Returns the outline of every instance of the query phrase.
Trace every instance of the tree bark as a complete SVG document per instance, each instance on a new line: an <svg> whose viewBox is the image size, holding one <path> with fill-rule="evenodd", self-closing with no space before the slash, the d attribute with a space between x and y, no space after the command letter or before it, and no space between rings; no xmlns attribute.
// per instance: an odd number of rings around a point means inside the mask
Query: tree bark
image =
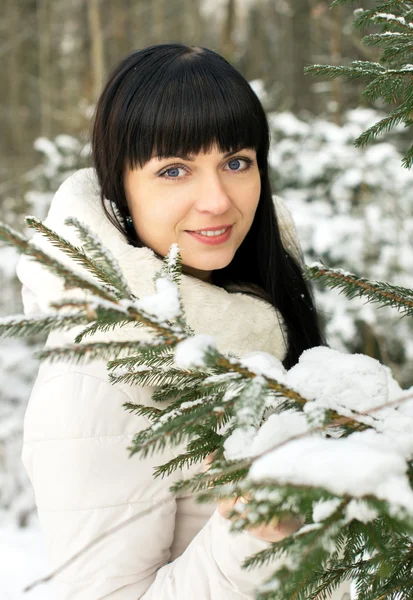
<svg viewBox="0 0 413 600"><path fill-rule="evenodd" d="M230 60L235 52L236 48L236 44L234 38L234 33L236 21L236 0L227 0L227 2L221 35L221 52L226 58Z"/></svg>
<svg viewBox="0 0 413 600"><path fill-rule="evenodd" d="M88 20L91 43L91 50L90 57L92 77L92 87L94 100L97 100L104 80L104 56L103 35L100 14L100 0L89 0L87 4L88 8Z"/></svg>
<svg viewBox="0 0 413 600"><path fill-rule="evenodd" d="M164 42L165 26L165 17L164 4L163 0L152 0L152 13L153 25L154 39L154 43L160 43Z"/></svg>
<svg viewBox="0 0 413 600"><path fill-rule="evenodd" d="M20 117L20 102L19 83L20 79L19 60L19 48L21 36L25 34L21 32L21 23L19 17L19 11L18 4L13 0L8 0L6 14L8 35L6 45L6 66L5 73L8 83L6 87L7 93L6 100L7 108L5 112L9 115L9 133L7 146L9 153L17 154L22 145L23 137L22 120Z"/></svg>
<svg viewBox="0 0 413 600"><path fill-rule="evenodd" d="M49 138L52 133L52 117L51 113L52 99L52 92L50 78L50 71L51 65L50 61L51 51L51 29L50 25L51 11L50 0L39 0L37 7L37 24L39 44L39 92L40 100L39 104L40 108L40 134Z"/></svg>
<svg viewBox="0 0 413 600"><path fill-rule="evenodd" d="M299 112L304 110L314 112L314 95L311 89L313 82L310 76L304 74L304 67L312 64L311 23L311 11L310 0L295 0L293 4L293 11L291 19L292 47L292 64L291 62L293 95L292 100L292 110Z"/></svg>
<svg viewBox="0 0 413 600"><path fill-rule="evenodd" d="M342 28L344 12L343 11L343 6L336 6L332 12L333 24L331 31L330 45L332 65L340 65L342 61L341 47L342 45ZM333 118L337 125L341 125L341 119L343 107L342 86L342 82L340 78L334 78L331 82L331 92L333 104Z"/></svg>

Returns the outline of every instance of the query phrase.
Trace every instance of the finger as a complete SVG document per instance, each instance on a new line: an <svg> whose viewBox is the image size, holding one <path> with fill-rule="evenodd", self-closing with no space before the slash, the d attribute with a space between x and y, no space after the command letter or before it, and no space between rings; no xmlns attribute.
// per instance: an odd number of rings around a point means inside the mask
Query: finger
<svg viewBox="0 0 413 600"><path fill-rule="evenodd" d="M204 464L209 465L210 465L217 451L216 449L215 451L208 455L204 460Z"/></svg>

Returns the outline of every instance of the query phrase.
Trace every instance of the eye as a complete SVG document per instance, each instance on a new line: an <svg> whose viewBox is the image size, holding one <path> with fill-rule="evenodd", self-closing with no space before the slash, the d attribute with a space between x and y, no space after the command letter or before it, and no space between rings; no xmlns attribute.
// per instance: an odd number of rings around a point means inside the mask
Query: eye
<svg viewBox="0 0 413 600"><path fill-rule="evenodd" d="M247 171L252 165L254 161L252 159L245 157L237 157L230 159L227 164L228 164L230 170L236 173L243 172ZM239 167L241 162L245 162L246 164L247 165L242 168L237 168Z"/></svg>
<svg viewBox="0 0 413 600"><path fill-rule="evenodd" d="M254 162L254 160L250 158L246 157L235 157L230 159L227 163L231 172L235 174L245 172L250 169ZM168 180L172 181L173 180L181 179L185 176L180 176L179 171L181 170L187 172L188 170L186 166L181 164L176 164L168 167L159 173L158 177ZM246 163L244 167L240 168L242 162Z"/></svg>
<svg viewBox="0 0 413 600"><path fill-rule="evenodd" d="M186 172L186 168L182 165L174 165L169 167L161 172L160 172L158 176L165 179L176 179L180 178L179 175L179 170L181 169Z"/></svg>

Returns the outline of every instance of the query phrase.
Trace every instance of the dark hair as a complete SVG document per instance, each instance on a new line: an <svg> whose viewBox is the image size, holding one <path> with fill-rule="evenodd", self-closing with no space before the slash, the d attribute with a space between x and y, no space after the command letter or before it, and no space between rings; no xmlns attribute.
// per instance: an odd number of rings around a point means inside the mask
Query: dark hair
<svg viewBox="0 0 413 600"><path fill-rule="evenodd" d="M256 150L261 179L261 192L259 202L251 228L228 266L212 272L212 283L221 287L240 285L254 290L279 310L284 320L287 332L287 353L283 363L287 369L295 365L304 349L326 344L322 335L312 292L302 273L302 266L282 244L273 201L268 171L268 156L270 136L266 115L258 98L245 78L218 53L203 47L193 47L177 43L154 45L134 52L122 60L112 71L97 104L92 137L92 156L101 190L102 205L107 217L126 237L128 242L136 246L143 246L134 229L126 228L126 218L129 213L122 177L126 167L142 166L155 154L163 157L196 154L202 151L208 152L215 143L221 152L234 152L242 148L252 148ZM104 198L109 199L116 207L112 215L106 207Z"/></svg>

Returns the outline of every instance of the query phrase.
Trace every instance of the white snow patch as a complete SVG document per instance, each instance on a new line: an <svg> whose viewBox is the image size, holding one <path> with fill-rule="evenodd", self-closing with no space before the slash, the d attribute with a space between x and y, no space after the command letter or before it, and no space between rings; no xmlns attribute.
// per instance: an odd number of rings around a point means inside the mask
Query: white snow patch
<svg viewBox="0 0 413 600"><path fill-rule="evenodd" d="M208 349L216 349L216 344L215 339L213 336L206 334L199 334L186 339L178 344L177 344L174 355L174 359L177 366L183 369L189 369L195 367L205 367L205 361L204 363L205 354Z"/></svg>
<svg viewBox="0 0 413 600"><path fill-rule="evenodd" d="M136 300L134 303L137 309L141 309L150 314L155 316L161 321L173 320L180 315L180 307L178 286L168 278L161 277L156 280L156 294L152 295L148 295L139 300Z"/></svg>
<svg viewBox="0 0 413 600"><path fill-rule="evenodd" d="M315 523L320 522L325 520L332 515L339 505L341 501L340 499L331 499L327 500L322 500L318 501L313 504L313 519Z"/></svg>
<svg viewBox="0 0 413 600"><path fill-rule="evenodd" d="M281 383L285 382L285 376L286 370L281 361L269 353L262 351L253 351L244 355L239 361L241 365L257 375L263 375L267 377L275 379Z"/></svg>
<svg viewBox="0 0 413 600"><path fill-rule="evenodd" d="M294 436L298 436L302 435L308 431L309 425L305 416L303 413L287 410L280 413L272 414L265 422L258 431L252 427L241 430L237 429L228 437L224 444L225 455L228 460L232 460L259 455L289 440Z"/></svg>
<svg viewBox="0 0 413 600"><path fill-rule="evenodd" d="M340 496L347 494L357 498L371 494L396 506L403 507L413 513L413 495L406 472L407 464L391 443L382 436L371 430L361 432L356 432L343 439L327 439L316 436L308 437L290 442L257 459L250 468L249 477L254 481L270 480L282 484L304 485L320 487Z"/></svg>
<svg viewBox="0 0 413 600"><path fill-rule="evenodd" d="M369 506L365 501L352 499L346 508L346 521L357 520L361 522L366 523L371 521L377 518L378 514L377 510Z"/></svg>

